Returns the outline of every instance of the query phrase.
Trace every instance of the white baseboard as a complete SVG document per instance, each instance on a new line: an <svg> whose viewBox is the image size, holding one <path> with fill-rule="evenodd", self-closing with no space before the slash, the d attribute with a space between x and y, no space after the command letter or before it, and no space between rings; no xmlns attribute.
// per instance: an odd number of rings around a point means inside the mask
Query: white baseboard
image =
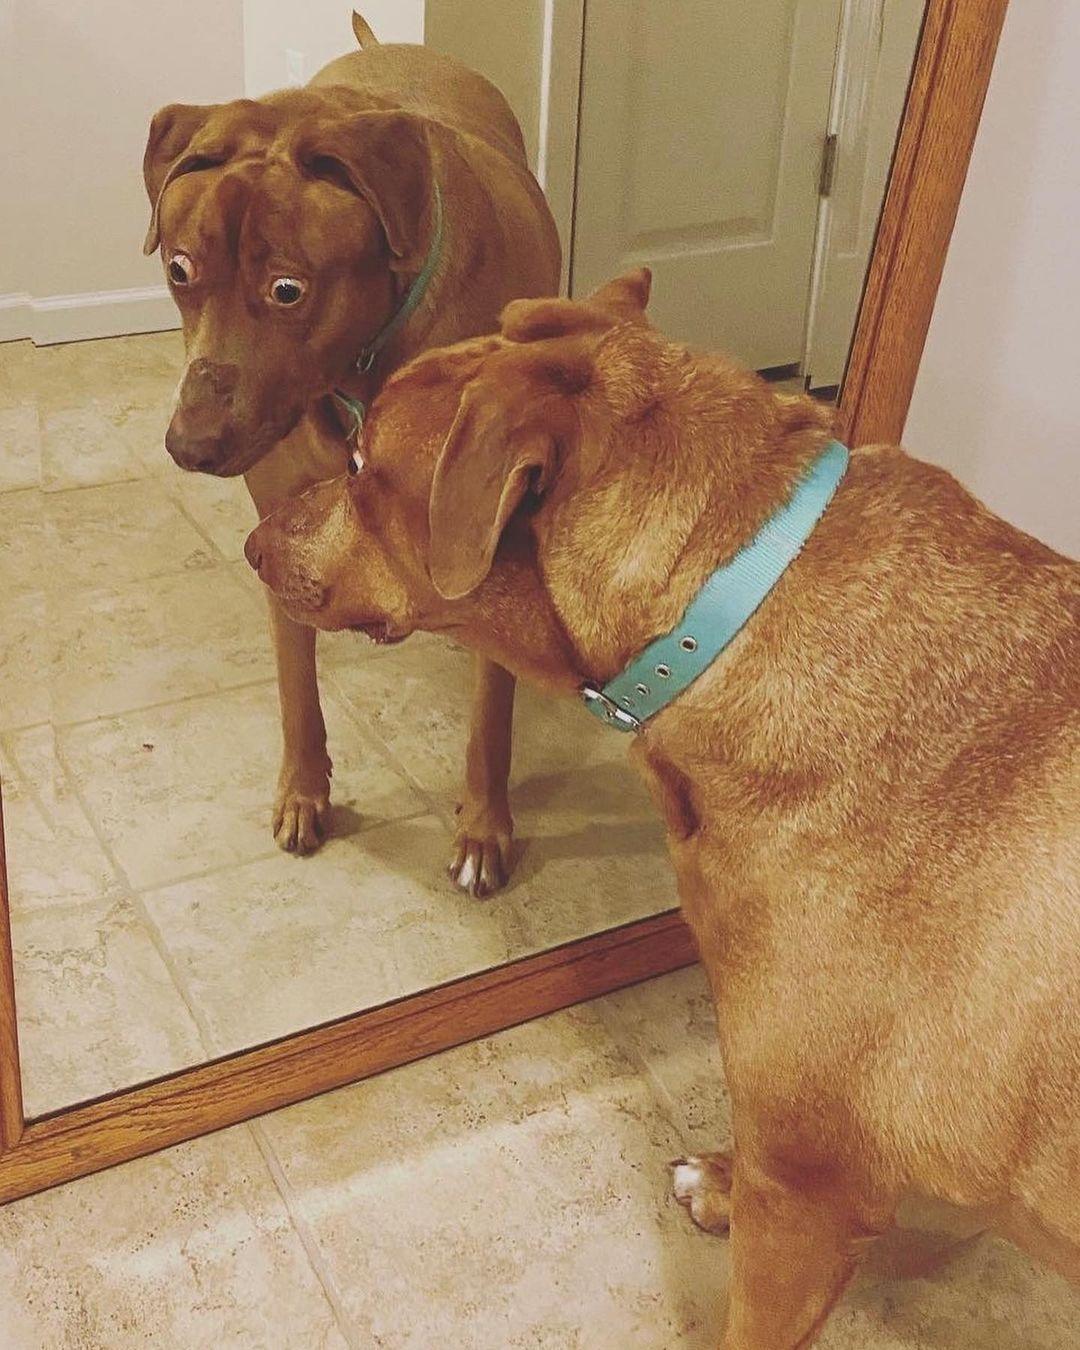
<svg viewBox="0 0 1080 1350"><path fill-rule="evenodd" d="M25 293L0 293L0 343L29 337L29 314L30 296Z"/></svg>
<svg viewBox="0 0 1080 1350"><path fill-rule="evenodd" d="M37 346L121 335L175 329L179 327L179 315L166 287L152 286L109 291L35 297L25 294L0 295L0 341L30 338Z"/></svg>

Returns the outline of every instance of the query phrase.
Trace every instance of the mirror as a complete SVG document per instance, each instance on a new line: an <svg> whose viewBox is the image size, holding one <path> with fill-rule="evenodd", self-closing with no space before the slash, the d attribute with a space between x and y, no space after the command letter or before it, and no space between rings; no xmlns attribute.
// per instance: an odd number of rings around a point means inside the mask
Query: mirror
<svg viewBox="0 0 1080 1350"><path fill-rule="evenodd" d="M518 690L511 781L517 864L506 888L480 901L447 881L473 682L472 660L451 644L422 637L382 648L352 633L319 638L319 684L334 769L329 838L303 859L275 846L270 819L280 752L278 693L264 597L241 552L256 514L241 480L179 470L162 446L185 356L174 309L150 269L141 299L64 307L79 283L33 250L33 217L22 222L28 275L0 288L40 294L0 351L0 757L25 1113L38 1116L670 909L677 902L661 831L645 789L625 763L626 742L570 704ZM727 348L772 379L834 399L844 368L924 8L906 0L779 0L682 5L677 25L657 0L565 6L545 31L543 4L428 0L426 39L499 82L514 108L563 238L567 282L576 294L639 262L654 269L653 321L687 342ZM152 77L120 139L140 146L109 173L130 187L151 112L187 92L165 69ZM245 37L250 96L286 81L266 55L294 38L254 28ZM120 247L72 224L71 249L136 257L147 209L133 196ZM186 34L193 69L225 40L208 30ZM53 210L48 174L17 210ZM353 47L346 23L335 22L325 56ZM63 163L66 141L54 122L46 153ZM102 92L100 116L120 115ZM241 84L209 97L240 97Z"/></svg>

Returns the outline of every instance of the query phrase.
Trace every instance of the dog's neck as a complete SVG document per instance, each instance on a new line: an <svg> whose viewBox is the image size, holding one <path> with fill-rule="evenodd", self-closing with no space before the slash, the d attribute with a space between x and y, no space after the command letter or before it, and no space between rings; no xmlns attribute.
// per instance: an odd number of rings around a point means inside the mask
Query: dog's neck
<svg viewBox="0 0 1080 1350"><path fill-rule="evenodd" d="M596 464L588 467L588 491L579 482L567 482L535 518L538 566L559 619L576 654L575 667L602 687L656 638L671 631L711 575L744 548L784 501L830 439L823 418L813 405L778 401L764 386L750 385L736 397L757 400L756 441L712 413L724 398L710 390L707 370L697 397L706 414L696 419L681 408L679 421L667 425L663 406L646 414L654 425L635 428L633 457L629 457L620 425L611 427Z"/></svg>

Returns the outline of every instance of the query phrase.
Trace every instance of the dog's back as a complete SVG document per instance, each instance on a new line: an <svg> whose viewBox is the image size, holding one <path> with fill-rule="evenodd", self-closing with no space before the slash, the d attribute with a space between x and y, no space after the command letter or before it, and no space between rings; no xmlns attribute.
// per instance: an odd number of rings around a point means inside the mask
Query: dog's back
<svg viewBox="0 0 1080 1350"><path fill-rule="evenodd" d="M989 512L948 474L890 447L855 451L847 482L809 544L783 603L762 609L762 642L771 659L747 673L756 683L793 690L772 755L806 767L807 797L786 819L799 821L779 854L776 834L748 822L761 859L743 885L781 874L792 878L790 899L773 891L773 914L799 914L802 888L830 879L821 904L787 932L792 1017L816 983L805 1033L787 1040L843 1084L851 1131L874 1145L854 1166L978 1209L1040 1256L1080 1279L1080 755L1080 567ZM761 733L726 717L724 735L747 740L766 759ZM845 1030L840 1047L819 1040L832 1015ZM829 788L812 767L843 764ZM783 1077L786 1089L802 1075L793 1063ZM826 986L814 972L833 968Z"/></svg>
<svg viewBox="0 0 1080 1350"><path fill-rule="evenodd" d="M525 147L518 123L504 96L494 85L455 58L420 45L406 44L369 45L332 61L310 80L313 87L344 85L361 90L390 105L443 123L490 145L522 168L527 167Z"/></svg>

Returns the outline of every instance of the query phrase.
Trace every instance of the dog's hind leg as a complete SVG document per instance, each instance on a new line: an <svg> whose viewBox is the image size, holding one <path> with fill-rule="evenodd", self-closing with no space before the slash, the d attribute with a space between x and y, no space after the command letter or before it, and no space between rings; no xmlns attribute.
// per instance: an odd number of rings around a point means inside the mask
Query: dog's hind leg
<svg viewBox="0 0 1080 1350"><path fill-rule="evenodd" d="M465 786L457 809L458 823L449 874L458 887L480 898L503 886L510 872L513 824L508 799L515 676L481 656L475 661L475 679L470 727L467 747Z"/></svg>

